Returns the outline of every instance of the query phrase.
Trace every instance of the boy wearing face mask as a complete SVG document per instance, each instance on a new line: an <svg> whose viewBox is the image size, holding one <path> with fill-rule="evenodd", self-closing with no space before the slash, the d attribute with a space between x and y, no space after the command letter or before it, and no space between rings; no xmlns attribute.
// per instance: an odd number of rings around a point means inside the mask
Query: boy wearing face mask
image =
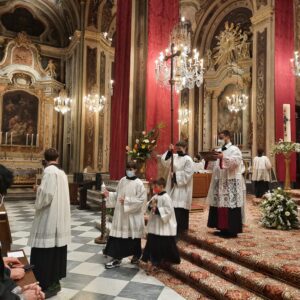
<svg viewBox="0 0 300 300"><path fill-rule="evenodd" d="M147 233L148 231L147 241L142 258L144 262L150 261L153 265L148 269L153 270L158 265L163 262L178 264L180 263L180 258L175 239L177 228L177 224L174 210L172 200L165 190L166 184L165 179L161 178L153 182L153 191L154 195L148 204L148 210L150 214L147 226Z"/></svg>
<svg viewBox="0 0 300 300"><path fill-rule="evenodd" d="M162 164L170 169L170 170L167 182L166 190L172 199L176 217L177 223L177 235L182 233L189 229L189 211L191 208L192 198L193 184L194 164L192 159L187 153L187 143L184 141L179 141L175 146L176 150L176 154L173 154L174 150L174 146L172 145L169 146L169 150L163 154L161 160ZM173 173L171 170L171 159L172 155L173 155Z"/></svg>
<svg viewBox="0 0 300 300"><path fill-rule="evenodd" d="M126 166L126 176L119 181L116 192L108 192L106 189L103 194L107 199L107 207L113 207L115 208L110 235L103 253L108 256L112 257L112 261L105 265L106 270L119 267L123 258L130 256L133 256L131 263L133 264L137 264L141 255L141 238L144 232L144 222L143 205L146 200L146 192L143 183L136 175L137 167L135 162L128 162Z"/></svg>

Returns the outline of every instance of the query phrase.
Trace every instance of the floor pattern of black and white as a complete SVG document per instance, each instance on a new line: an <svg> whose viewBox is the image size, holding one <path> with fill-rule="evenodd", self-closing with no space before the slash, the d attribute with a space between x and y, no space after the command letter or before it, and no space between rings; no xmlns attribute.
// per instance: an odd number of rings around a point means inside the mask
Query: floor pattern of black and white
<svg viewBox="0 0 300 300"><path fill-rule="evenodd" d="M106 270L103 265L109 260L102 255L103 246L94 243L94 238L99 236L99 230L95 228L95 221L99 220L100 216L98 211L94 209L85 211L72 207L72 242L68 249L68 273L66 278L62 280L62 291L56 296L50 299L55 300L66 300L70 299L79 300L93 300L97 299L108 300L157 300L183 300L183 298L174 291L163 284L153 277L146 275L144 271L135 266L130 264L129 259L123 260L121 267L117 269L110 270ZM26 245L34 215L33 201L7 201L5 205L8 213L13 240L13 244L12 249L24 249L26 254L30 256L30 248Z"/></svg>

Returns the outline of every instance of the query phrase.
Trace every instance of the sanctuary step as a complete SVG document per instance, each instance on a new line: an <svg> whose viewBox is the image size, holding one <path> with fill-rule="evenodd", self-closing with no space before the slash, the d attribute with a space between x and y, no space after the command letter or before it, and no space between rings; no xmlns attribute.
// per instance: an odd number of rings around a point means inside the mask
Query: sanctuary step
<svg viewBox="0 0 300 300"><path fill-rule="evenodd" d="M290 191L289 192L289 193L295 203L299 206L300 206L300 190L298 189L294 189Z"/></svg>
<svg viewBox="0 0 300 300"><path fill-rule="evenodd" d="M283 299L287 300L294 299L300 299L300 290L276 279L269 277L262 273L258 272L254 269L248 268L227 258L200 248L195 244L191 244L185 241L180 241L178 244L181 256L185 259L195 264L232 283L252 291L252 292L264 297L271 299Z"/></svg>
<svg viewBox="0 0 300 300"><path fill-rule="evenodd" d="M207 294L214 299L239 299L244 300L259 299L282 300L300 300L300 256L299 252L300 242L300 230L281 231L264 228L260 224L261 217L259 207L252 202L254 196L248 196L246 206L246 225L238 238L230 239L225 239L215 235L213 229L207 229L208 207L202 212L190 214L190 230L177 243L182 260L181 265L166 266L165 269L174 279L179 278L201 293Z"/></svg>
<svg viewBox="0 0 300 300"><path fill-rule="evenodd" d="M7 194L5 198L5 201L11 201L26 200L30 201L35 200L36 196L36 191L35 193L31 185L30 187L13 187L9 189Z"/></svg>

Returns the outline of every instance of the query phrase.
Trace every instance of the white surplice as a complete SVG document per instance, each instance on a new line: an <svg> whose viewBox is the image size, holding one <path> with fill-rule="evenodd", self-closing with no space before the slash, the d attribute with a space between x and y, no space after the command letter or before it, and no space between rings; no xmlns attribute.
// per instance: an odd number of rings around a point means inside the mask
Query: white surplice
<svg viewBox="0 0 300 300"><path fill-rule="evenodd" d="M117 187L116 192L110 192L107 201L107 207L114 207L115 209L113 218L112 225L110 232L110 236L118 238L131 238L133 239L142 237L144 232L144 212L143 208L145 204L147 197L143 182L137 178L133 180L128 179L124 176L119 182ZM119 198L125 197L124 205L120 204Z"/></svg>
<svg viewBox="0 0 300 300"><path fill-rule="evenodd" d="M187 210L191 209L193 186L194 163L191 157L187 155L183 156L179 156L178 154L174 154L174 171L176 178L176 185L175 183L172 189L171 184L171 175L169 171L167 183L166 190L172 199L174 208L183 208ZM168 151L162 155L161 161L164 166L170 168L171 162L171 158L165 160L168 153Z"/></svg>
<svg viewBox="0 0 300 300"><path fill-rule="evenodd" d="M162 236L176 236L177 230L177 224L173 205L170 196L166 193L161 195L157 195L153 196L150 202L157 200L157 207L160 214L154 214L150 212L149 218L147 226L147 232L151 234Z"/></svg>
<svg viewBox="0 0 300 300"><path fill-rule="evenodd" d="M244 203L244 179L242 175L242 154L239 148L235 146L229 143L225 146L226 150L223 151L223 159L208 163L208 169L211 169L213 172L210 186L207 198L209 202L210 206L217 207L224 207L231 208L242 207Z"/></svg>
<svg viewBox="0 0 300 300"><path fill-rule="evenodd" d="M66 174L56 166L51 165L45 168L42 179L41 184L37 189L37 194L35 204L36 211L28 243L30 247L44 248L61 247L71 243L71 221L70 202L68 182Z"/></svg>
<svg viewBox="0 0 300 300"><path fill-rule="evenodd" d="M271 179L271 170L272 166L270 161L268 157L264 156L259 157L257 156L256 156L253 161L252 174L252 181L268 181L268 183Z"/></svg>

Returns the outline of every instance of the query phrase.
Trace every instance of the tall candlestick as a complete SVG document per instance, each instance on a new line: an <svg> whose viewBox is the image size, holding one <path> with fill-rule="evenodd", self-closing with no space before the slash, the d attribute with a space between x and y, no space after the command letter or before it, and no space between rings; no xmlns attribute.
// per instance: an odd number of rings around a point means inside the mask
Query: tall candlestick
<svg viewBox="0 0 300 300"><path fill-rule="evenodd" d="M240 134L239 139L239 145L243 144L242 143L242 135L240 131L239 136Z"/></svg>
<svg viewBox="0 0 300 300"><path fill-rule="evenodd" d="M8 132L6 132L5 137L5 143L7 146L8 140Z"/></svg>
<svg viewBox="0 0 300 300"><path fill-rule="evenodd" d="M13 144L13 132L11 132L11 136L10 143L12 147Z"/></svg>
<svg viewBox="0 0 300 300"><path fill-rule="evenodd" d="M0 146L2 143L2 130L0 133Z"/></svg>
<svg viewBox="0 0 300 300"><path fill-rule="evenodd" d="M36 147L39 147L39 134L37 134L36 137Z"/></svg>
<svg viewBox="0 0 300 300"><path fill-rule="evenodd" d="M235 145L236 139L236 134L234 132L233 141L234 146Z"/></svg>
<svg viewBox="0 0 300 300"><path fill-rule="evenodd" d="M26 134L26 146L28 146L29 138L29 134Z"/></svg>
<svg viewBox="0 0 300 300"><path fill-rule="evenodd" d="M31 148L33 146L33 142L34 134L32 134L31 137Z"/></svg>
<svg viewBox="0 0 300 300"><path fill-rule="evenodd" d="M284 141L287 142L291 142L291 119L290 108L290 104L283 104L283 112L284 130Z"/></svg>

